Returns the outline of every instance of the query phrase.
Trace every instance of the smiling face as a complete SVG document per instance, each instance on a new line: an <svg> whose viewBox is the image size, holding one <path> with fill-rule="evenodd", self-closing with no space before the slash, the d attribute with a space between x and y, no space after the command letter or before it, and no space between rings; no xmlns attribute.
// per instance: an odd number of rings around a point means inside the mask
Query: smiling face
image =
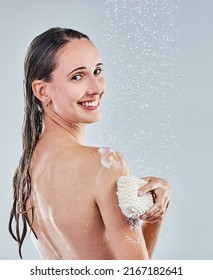
<svg viewBox="0 0 213 280"><path fill-rule="evenodd" d="M105 81L102 74L102 65L100 56L95 46L88 40L83 38L81 39L75 39L60 50L57 56L57 67L52 74L52 81L46 83L46 91L49 97L50 102L49 107L63 119L68 122L71 121L77 123L91 123L99 120L101 113L100 102L101 104L101 99L105 91Z"/></svg>

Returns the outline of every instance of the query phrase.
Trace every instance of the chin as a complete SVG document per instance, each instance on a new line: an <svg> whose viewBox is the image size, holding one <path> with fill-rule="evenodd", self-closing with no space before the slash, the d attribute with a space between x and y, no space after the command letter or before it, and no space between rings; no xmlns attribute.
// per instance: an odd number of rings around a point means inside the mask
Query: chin
<svg viewBox="0 0 213 280"><path fill-rule="evenodd" d="M101 118L101 114L98 116L94 117L90 119L85 120L85 122L83 123L90 124L95 123L99 121Z"/></svg>
<svg viewBox="0 0 213 280"><path fill-rule="evenodd" d="M90 124L98 122L100 119L101 118L96 118L98 119L93 119L95 120L85 122L86 124Z"/></svg>

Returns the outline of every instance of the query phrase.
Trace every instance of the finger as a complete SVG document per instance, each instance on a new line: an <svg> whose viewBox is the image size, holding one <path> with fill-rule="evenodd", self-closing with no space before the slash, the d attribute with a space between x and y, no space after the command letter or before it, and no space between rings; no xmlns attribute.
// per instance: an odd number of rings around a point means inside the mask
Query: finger
<svg viewBox="0 0 213 280"><path fill-rule="evenodd" d="M169 201L161 200L160 201L155 203L145 214L141 215L142 219L146 219L151 217L157 213L161 212L164 213L166 212L166 209L168 202Z"/></svg>
<svg viewBox="0 0 213 280"><path fill-rule="evenodd" d="M141 216L141 217L143 220L149 218L155 214L156 213L160 211L161 207L158 203L157 206L155 203L147 212L142 215Z"/></svg>
<svg viewBox="0 0 213 280"><path fill-rule="evenodd" d="M142 178L144 180L148 182L150 182L154 181L159 182L159 181L163 182L165 181L161 178L153 177L150 176Z"/></svg>
<svg viewBox="0 0 213 280"><path fill-rule="evenodd" d="M142 179L148 182L150 182L151 181L153 177L146 177L142 178Z"/></svg>
<svg viewBox="0 0 213 280"><path fill-rule="evenodd" d="M146 220L145 220L142 222L153 224L157 222L159 222L163 220L163 216L159 216L154 219Z"/></svg>
<svg viewBox="0 0 213 280"><path fill-rule="evenodd" d="M154 214L149 217L148 216L146 220L149 221L157 219L160 219L164 216L165 212L163 209L158 209L160 210L154 213Z"/></svg>
<svg viewBox="0 0 213 280"><path fill-rule="evenodd" d="M153 222L158 221L163 219L165 212L163 209L159 209L159 210L152 214L148 216L149 215L145 216L147 215L142 215L141 218L143 221L149 222Z"/></svg>
<svg viewBox="0 0 213 280"><path fill-rule="evenodd" d="M150 182L146 184L138 189L138 195L141 196L142 196L151 191L153 191L157 189L162 187L162 186L161 182Z"/></svg>

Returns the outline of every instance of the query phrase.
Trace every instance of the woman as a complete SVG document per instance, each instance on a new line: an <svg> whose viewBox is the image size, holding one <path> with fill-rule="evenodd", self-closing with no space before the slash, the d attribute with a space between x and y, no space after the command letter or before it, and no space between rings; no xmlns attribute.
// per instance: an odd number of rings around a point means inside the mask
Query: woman
<svg viewBox="0 0 213 280"><path fill-rule="evenodd" d="M139 191L140 195L152 190L155 196L155 204L146 214L140 217L144 222L142 228L138 226L132 228L128 221L119 208L116 193L116 183L119 177L130 173L128 164L121 154L110 149L83 146L83 142L85 125L99 120L101 113L101 104L106 87L102 72L103 65L97 49L86 35L70 29L51 28L34 39L28 49L25 62L25 114L23 130L23 152L13 180L14 200L9 225L10 232L18 243L20 256L22 246L27 230L27 224L32 229L35 244L43 259L148 259L152 256L159 234L160 229L170 198L170 187L164 180L155 178L145 178L149 183ZM12 225L15 219L16 229L14 234ZM18 224L22 219L23 227Z"/></svg>

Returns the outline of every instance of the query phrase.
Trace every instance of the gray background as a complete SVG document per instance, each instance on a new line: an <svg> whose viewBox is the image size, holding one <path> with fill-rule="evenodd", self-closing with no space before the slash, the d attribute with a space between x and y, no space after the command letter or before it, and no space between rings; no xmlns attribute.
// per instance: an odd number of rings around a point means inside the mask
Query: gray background
<svg viewBox="0 0 213 280"><path fill-rule="evenodd" d="M212 48L212 29L213 23L212 14L213 4L209 1L188 0L180 2L176 0L148 1L142 0L70 1L25 1L9 1L0 3L0 23L1 29L0 66L1 96L2 103L0 115L2 121L0 153L0 186L0 259L18 259L17 246L8 233L7 228L8 218L11 205L11 188L12 176L21 152L21 133L23 114L22 80L23 74L23 61L27 46L36 35L53 26L70 27L88 34L101 52L104 62L104 73L109 87L103 105L103 119L97 124L92 125L88 128L87 145L104 146L108 145L122 152L129 161L134 174L141 177L149 175L165 178L172 185L173 195L170 207L168 211L154 259L213 259L213 246L211 238L213 234L211 200L213 194L211 180L213 156L211 144L213 139L212 126ZM39 256L28 237L24 245L23 254L25 259L38 259Z"/></svg>

